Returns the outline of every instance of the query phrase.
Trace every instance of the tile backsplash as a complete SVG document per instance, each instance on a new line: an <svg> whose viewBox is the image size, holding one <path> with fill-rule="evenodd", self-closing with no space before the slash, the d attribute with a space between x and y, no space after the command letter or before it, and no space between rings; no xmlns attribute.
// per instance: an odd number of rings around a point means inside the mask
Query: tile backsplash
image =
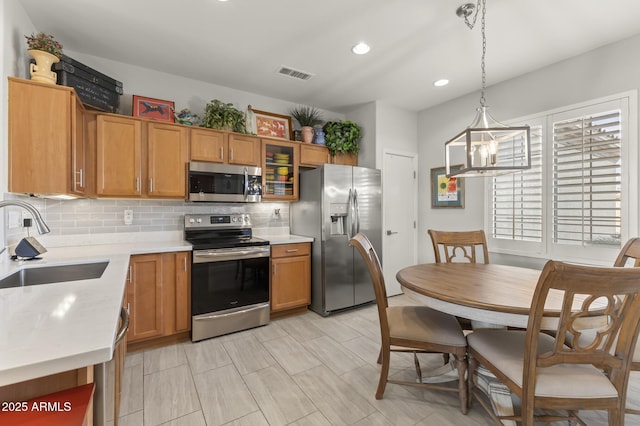
<svg viewBox="0 0 640 426"><path fill-rule="evenodd" d="M18 199L28 202L37 208L51 230L50 235L79 235L169 231L183 231L183 214L201 214L250 213L254 228L289 228L289 203L195 203L176 200L136 200L120 199L116 200L90 199L59 200L17 196L13 194L5 194L5 199ZM18 207L9 206L5 209L5 236L8 243L16 242L26 235L26 229L22 227L13 228L9 215L18 213L20 218L31 217L29 213ZM133 224L124 225L124 210L133 210ZM31 235L38 235L34 225L30 230Z"/></svg>

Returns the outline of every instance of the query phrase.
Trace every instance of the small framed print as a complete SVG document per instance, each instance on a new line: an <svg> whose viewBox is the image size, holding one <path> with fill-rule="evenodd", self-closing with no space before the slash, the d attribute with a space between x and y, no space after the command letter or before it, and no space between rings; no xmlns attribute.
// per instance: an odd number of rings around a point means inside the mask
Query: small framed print
<svg viewBox="0 0 640 426"><path fill-rule="evenodd" d="M175 123L174 116L174 110L175 104L171 101L157 99L133 95L133 117L145 118L160 121Z"/></svg>
<svg viewBox="0 0 640 426"><path fill-rule="evenodd" d="M256 132L258 136L262 136L280 138L288 140L293 140L291 116L279 114L251 109L254 114L256 122Z"/></svg>
<svg viewBox="0 0 640 426"><path fill-rule="evenodd" d="M464 208L464 180L459 177L447 177L445 167L431 168L431 208ZM452 171L459 170L463 165L451 166Z"/></svg>

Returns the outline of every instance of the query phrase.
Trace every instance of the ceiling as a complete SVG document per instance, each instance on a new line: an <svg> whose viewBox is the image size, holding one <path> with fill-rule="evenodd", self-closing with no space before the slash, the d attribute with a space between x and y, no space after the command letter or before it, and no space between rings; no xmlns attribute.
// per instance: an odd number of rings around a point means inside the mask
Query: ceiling
<svg viewBox="0 0 640 426"><path fill-rule="evenodd" d="M105 58L301 104L337 111L359 104L379 100L410 110L418 111L480 89L481 34L479 21L472 31L454 13L464 0L321 0L230 0L226 2L215 0L19 0L37 30L53 34L68 50ZM640 0L487 0L487 48L486 69L488 86L639 33ZM282 65L315 75L305 81L276 73ZM372 45L369 55L357 56L350 52L351 45L363 40ZM448 87L436 88L431 83L440 78L450 79Z"/></svg>

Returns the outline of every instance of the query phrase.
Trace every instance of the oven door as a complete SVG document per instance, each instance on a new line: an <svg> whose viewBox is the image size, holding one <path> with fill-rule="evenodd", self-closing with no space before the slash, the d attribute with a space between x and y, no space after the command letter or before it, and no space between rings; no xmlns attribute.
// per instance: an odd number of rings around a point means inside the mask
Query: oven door
<svg viewBox="0 0 640 426"><path fill-rule="evenodd" d="M196 341L265 324L269 322L269 283L270 251L269 246L205 250L194 250L193 255L191 282L192 339Z"/></svg>

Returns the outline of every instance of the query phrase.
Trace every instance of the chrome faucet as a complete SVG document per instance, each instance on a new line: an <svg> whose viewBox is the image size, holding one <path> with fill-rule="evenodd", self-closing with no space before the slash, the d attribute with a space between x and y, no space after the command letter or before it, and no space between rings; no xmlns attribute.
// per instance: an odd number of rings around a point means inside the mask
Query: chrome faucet
<svg viewBox="0 0 640 426"><path fill-rule="evenodd" d="M41 215L37 209L32 205L26 202L18 200L5 200L0 202L0 208L7 206L16 206L21 207L28 211L33 217L35 221L37 230L39 234L45 234L50 232L50 229L44 221Z"/></svg>

